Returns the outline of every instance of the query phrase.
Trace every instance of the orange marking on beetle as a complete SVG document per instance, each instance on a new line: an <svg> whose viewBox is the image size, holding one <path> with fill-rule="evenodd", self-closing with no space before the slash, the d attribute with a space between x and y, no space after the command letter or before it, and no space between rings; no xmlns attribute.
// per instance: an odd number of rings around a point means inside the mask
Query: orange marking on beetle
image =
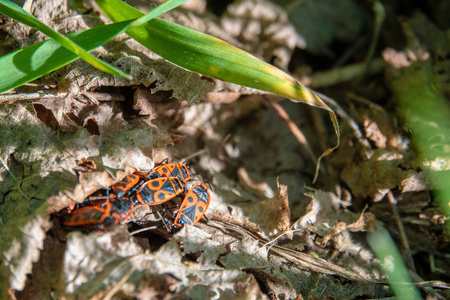
<svg viewBox="0 0 450 300"><path fill-rule="evenodd" d="M136 185L138 184L141 179L141 177L137 172L126 176L119 182L111 186L112 191L118 196L116 197L121 197L132 188Z"/></svg>
<svg viewBox="0 0 450 300"><path fill-rule="evenodd" d="M158 175L158 177L176 177L180 179L181 181L186 182L190 180L191 176L189 168L186 164L178 163L166 163L168 164L163 164L156 167L152 169L152 173Z"/></svg>
<svg viewBox="0 0 450 300"><path fill-rule="evenodd" d="M206 186L201 183L197 183L187 192L183 200L179 211L176 216L174 223L174 227L182 228L186 224L193 225L197 223L203 216L207 210L209 206L210 200L210 195Z"/></svg>
<svg viewBox="0 0 450 300"><path fill-rule="evenodd" d="M147 205L158 205L168 201L180 194L184 191L184 187L179 179L175 177L171 177L169 178L158 178L150 180L143 184L139 190L137 191L135 196L131 198L133 202L135 198L139 203Z"/></svg>
<svg viewBox="0 0 450 300"><path fill-rule="evenodd" d="M105 217L109 215L107 209L98 207L83 207L76 210L72 213L68 215L63 218L63 224L67 226L82 226L98 224L102 224Z"/></svg>
<svg viewBox="0 0 450 300"><path fill-rule="evenodd" d="M131 216L135 205L139 204L152 205L162 204L180 195L184 195L180 208L176 214L173 229L175 230L180 228L187 224L194 225L203 217L210 203L210 195L205 185L200 183L196 184L188 191L184 194L185 188L184 183L191 180L191 173L188 165L181 163L168 163L167 159L147 173L136 172L126 176L119 182L106 189L102 189L97 191L90 196L86 198L84 202L73 204L62 211L63 220L63 224L67 226L83 226L89 228L103 229L107 226L128 220Z"/></svg>

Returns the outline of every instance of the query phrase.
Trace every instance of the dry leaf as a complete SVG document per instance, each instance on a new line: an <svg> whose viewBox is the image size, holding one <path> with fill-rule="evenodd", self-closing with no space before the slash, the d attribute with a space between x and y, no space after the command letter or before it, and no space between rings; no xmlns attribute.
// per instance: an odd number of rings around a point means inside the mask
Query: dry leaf
<svg viewBox="0 0 450 300"><path fill-rule="evenodd" d="M386 194L390 190L399 186L405 174L405 172L400 166L404 158L402 152L390 151L379 149L374 151L369 160L355 161L345 167L341 174L342 178L350 188L354 196L359 197L372 197L375 202L380 201Z"/></svg>
<svg viewBox="0 0 450 300"><path fill-rule="evenodd" d="M7 250L3 252L4 259L3 264L5 266L9 269L11 273L9 279L11 289L21 290L24 288L27 277L27 274L31 274L32 270L32 264L39 260L40 250L42 250L46 232L51 227L48 217L43 217L37 216L20 229L23 235L24 236L18 236L12 240L11 245ZM6 230L1 233L5 234Z"/></svg>
<svg viewBox="0 0 450 300"><path fill-rule="evenodd" d="M326 247L328 241L345 231L355 232L364 231L373 231L375 216L370 213L366 213L362 212L358 220L350 224L344 222L340 222L333 226L330 232L322 238L318 238L316 242L322 247Z"/></svg>
<svg viewBox="0 0 450 300"><path fill-rule="evenodd" d="M265 61L271 62L276 66L282 69L287 69L293 51L300 43L298 36L288 19L287 14L284 10L273 2L261 0L234 1L228 8L221 20L222 27L232 36L243 44L242 47L254 55L260 57Z"/></svg>
<svg viewBox="0 0 450 300"><path fill-rule="evenodd" d="M283 185L279 185L277 193L273 198L260 201L242 207L243 211L250 221L260 226L261 230L269 236L275 235L281 233L290 229L290 211L287 190L287 186Z"/></svg>
<svg viewBox="0 0 450 300"><path fill-rule="evenodd" d="M79 294L83 299L91 296L106 285L112 285L124 275L132 263L128 258L142 253L142 249L133 241L125 227L117 226L114 230L107 232L95 232L88 235L85 235L80 232L73 232L67 235L67 248L64 259L64 273L66 274L67 292Z"/></svg>

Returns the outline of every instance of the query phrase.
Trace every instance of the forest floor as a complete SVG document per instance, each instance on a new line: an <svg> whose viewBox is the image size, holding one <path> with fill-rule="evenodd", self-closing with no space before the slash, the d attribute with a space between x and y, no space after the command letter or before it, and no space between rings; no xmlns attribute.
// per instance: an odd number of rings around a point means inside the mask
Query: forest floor
<svg viewBox="0 0 450 300"><path fill-rule="evenodd" d="M392 259L399 250L410 279L424 299L449 299L450 267L448 225L449 173L450 9L449 1L341 1L339 7L332 1L280 1L250 0L221 2L197 0L163 18L215 36L241 48L293 75L300 82L318 93L339 118L341 145L321 161L317 181L313 183L318 156L336 143L333 126L325 111L247 88L198 75L169 63L126 37L97 51L98 55L132 73L134 80L120 80L101 73L80 60L15 91L22 94L41 91L41 97L33 100L0 102L0 237L4 260L0 270L2 296L13 299L380 299L394 296L385 271L400 268ZM174 234L168 231L181 198L164 207L137 206L129 222L98 231L66 230L56 212L136 171L148 171L166 159L188 164L193 175L188 185L204 181L212 198L205 219ZM88 27L98 11L91 0L79 8L70 1L35 1L34 13L74 32ZM37 41L43 37L16 24L1 32L2 54ZM126 1L143 11L149 8L141 1ZM391 235L396 247L388 248ZM385 256L376 249L387 248ZM50 15L53 7L63 8ZM164 225L156 212L163 214Z"/></svg>

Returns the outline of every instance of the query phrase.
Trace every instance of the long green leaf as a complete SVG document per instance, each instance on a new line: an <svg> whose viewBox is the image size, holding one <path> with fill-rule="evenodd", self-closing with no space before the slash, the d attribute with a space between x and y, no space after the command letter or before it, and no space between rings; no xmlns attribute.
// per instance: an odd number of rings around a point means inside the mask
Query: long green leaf
<svg viewBox="0 0 450 300"><path fill-rule="evenodd" d="M131 24L130 25L130 29L136 27L140 26L154 18L179 6L188 1L190 0L169 0L152 10L144 16L141 17L135 21Z"/></svg>
<svg viewBox="0 0 450 300"><path fill-rule="evenodd" d="M176 64L189 70L201 73L216 78L246 86L280 94L324 109L326 106L317 96L299 84L291 77L282 71L258 59L250 54L214 37L162 19L154 19L139 28L127 30L127 34L157 54ZM112 21L117 22L141 17L144 14L120 0L95 0L101 9Z"/></svg>
<svg viewBox="0 0 450 300"><path fill-rule="evenodd" d="M24 24L39 30L56 41L64 47L95 67L103 71L114 75L118 75L126 78L130 78L129 75L107 63L91 55L81 47L63 35L62 35L45 25L19 6L10 1L4 0L0 0L0 12Z"/></svg>
<svg viewBox="0 0 450 300"><path fill-rule="evenodd" d="M76 54L63 47L57 42L51 39L27 47L1 57L0 58L0 67L2 71L0 73L0 93L4 92L28 82L34 80L63 66L79 58ZM88 30L67 35L69 38L88 51L90 51L104 44L122 32L126 26L132 22L128 21L98 27Z"/></svg>
<svg viewBox="0 0 450 300"><path fill-rule="evenodd" d="M337 138L337 145L325 151L319 159L328 154L339 146L339 130L336 115L320 98L306 88L302 86L294 79L282 71L260 60L248 53L212 36L160 19L154 19L144 25L127 31L129 35L147 48L175 64L192 71L230 82L282 95L301 102L327 110L330 114ZM95 0L101 9L112 21L117 22L140 17L142 13L120 0Z"/></svg>
<svg viewBox="0 0 450 300"><path fill-rule="evenodd" d="M394 293L397 297L396 299L405 300L419 300L423 298L420 295L412 282L402 258L394 242L388 232L383 228L376 228L376 230L367 235L367 240L379 260L383 263L382 266L388 278L389 283Z"/></svg>
<svg viewBox="0 0 450 300"><path fill-rule="evenodd" d="M4 56L0 57L0 93L4 92L36 79L61 67L77 59L78 55L61 46L56 40L47 40L14 52ZM122 22L96 28L77 33L67 35L66 37L71 40L80 47L87 51L91 51L100 46L105 44L124 32L136 22L145 22L189 0L171 0L159 6L141 18L136 20L129 20ZM32 22L32 20L26 20L20 19L20 21Z"/></svg>

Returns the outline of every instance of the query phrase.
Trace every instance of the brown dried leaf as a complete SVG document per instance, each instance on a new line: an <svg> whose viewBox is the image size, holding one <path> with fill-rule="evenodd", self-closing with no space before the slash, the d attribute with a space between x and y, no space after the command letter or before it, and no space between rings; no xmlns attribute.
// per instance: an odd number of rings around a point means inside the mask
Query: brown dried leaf
<svg viewBox="0 0 450 300"><path fill-rule="evenodd" d="M400 185L402 193L403 192L416 192L421 191L430 190L431 183L431 179L426 174L426 172L418 172L410 171L408 175L402 180Z"/></svg>
<svg viewBox="0 0 450 300"><path fill-rule="evenodd" d="M89 118L85 120L83 127L92 135L100 135L99 131L99 127L97 123L94 118Z"/></svg>
<svg viewBox="0 0 450 300"><path fill-rule="evenodd" d="M276 195L272 198L254 203L242 208L249 220L259 225L266 234L270 236L290 229L290 214L287 190L287 186L283 185L279 185Z"/></svg>
<svg viewBox="0 0 450 300"><path fill-rule="evenodd" d="M353 253L357 253L363 251L362 246L352 241L350 232L355 231L367 231L371 229L375 220L374 214L368 213L362 213L361 216L343 209L349 204L332 193L319 190L314 190L309 195L312 199L304 216L297 221L293 227L296 229L303 229L302 234L308 239L315 238L310 234L318 235L316 242L324 248L331 238L334 242L333 247L341 251L345 251Z"/></svg>
<svg viewBox="0 0 450 300"><path fill-rule="evenodd" d="M369 160L355 161L345 167L341 174L342 178L350 188L354 196L359 197L372 197L375 202L380 201L386 194L389 190L398 187L405 176L405 172L400 166L404 158L403 153L379 149L374 151Z"/></svg>
<svg viewBox="0 0 450 300"><path fill-rule="evenodd" d="M319 238L315 241L322 247L326 247L329 240L334 239L338 235L345 231L355 232L366 231L372 231L374 226L375 216L370 213L365 213L363 211L357 221L350 224L344 222L340 222L333 226L329 233L322 238Z"/></svg>
<svg viewBox="0 0 450 300"><path fill-rule="evenodd" d="M53 114L51 110L47 109L44 105L37 103L33 103L33 108L35 112L37 118L45 124L46 126L55 131L58 129L58 122Z"/></svg>
<svg viewBox="0 0 450 300"><path fill-rule="evenodd" d="M342 201L339 197L332 193L319 190L313 190L306 195L312 198L307 207L304 215L300 219L295 222L294 227L296 229L311 229L311 225L316 227L332 222L338 218L340 208Z"/></svg>
<svg viewBox="0 0 450 300"><path fill-rule="evenodd" d="M3 260L3 265L7 267L11 272L9 280L10 282L10 287L17 290L23 290L27 278L27 274L31 274L33 263L39 260L40 250L42 250L46 232L51 226L48 217L37 216L20 229L24 236L18 236L13 240L10 248L3 252L4 262ZM1 233L5 234L5 230Z"/></svg>
<svg viewBox="0 0 450 300"><path fill-rule="evenodd" d="M67 280L67 292L72 293L76 292L83 298L87 298L98 292L104 285L109 286L113 286L129 269L133 262L127 258L141 254L142 250L129 235L125 227L121 226L117 226L114 230L107 232L95 232L88 235L84 235L80 232L74 232L67 235L67 248L64 259L64 270Z"/></svg>
<svg viewBox="0 0 450 300"><path fill-rule="evenodd" d="M172 93L168 92L159 92L155 93L146 88L138 87L134 93L133 97L134 101L133 109L138 110L140 115L148 115L150 121L159 117L163 118L172 110L178 110L181 106L180 101L172 100ZM173 126L173 128L178 126Z"/></svg>

